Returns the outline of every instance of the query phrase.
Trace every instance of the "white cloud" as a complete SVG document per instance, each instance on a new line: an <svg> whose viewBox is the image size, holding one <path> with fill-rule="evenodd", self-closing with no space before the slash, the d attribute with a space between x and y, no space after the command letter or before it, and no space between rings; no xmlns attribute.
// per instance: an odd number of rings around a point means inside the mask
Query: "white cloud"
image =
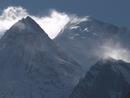
<svg viewBox="0 0 130 98"><path fill-rule="evenodd" d="M87 17L78 17L75 15L71 15L61 12L55 11L57 10L52 10L49 15L50 16L40 16L30 15L28 11L25 9L21 7L17 7L11 6L7 8L3 10L3 11L0 16L0 34L3 35L5 31L9 29L12 25L22 18L27 16L31 16L42 28L49 36L49 37L53 39L54 38L60 33L58 32L61 32L68 23L75 25L75 24L79 24L79 23L87 20Z"/></svg>
<svg viewBox="0 0 130 98"><path fill-rule="evenodd" d="M70 28L71 30L80 28L80 26L71 26Z"/></svg>
<svg viewBox="0 0 130 98"><path fill-rule="evenodd" d="M78 15L71 15L70 18L71 21L69 22L72 24L78 24L82 22L87 21L89 20L89 16L81 17L76 16Z"/></svg>
<svg viewBox="0 0 130 98"><path fill-rule="evenodd" d="M130 53L128 49L123 47L120 43L115 43L111 41L106 42L108 43L104 43L103 47L102 45L100 52L101 50L100 55L101 57L105 59L112 58L118 60L122 60L128 62L130 62Z"/></svg>
<svg viewBox="0 0 130 98"><path fill-rule="evenodd" d="M27 11L25 11L27 10L22 8L22 7L8 7L8 8L3 10L2 14L0 16L0 35L3 35L5 31L9 29L12 25L22 18L28 15Z"/></svg>
<svg viewBox="0 0 130 98"><path fill-rule="evenodd" d="M60 34L59 33L63 28L64 30L64 27L70 20L68 15L64 13L61 13L55 10L51 11L51 12L49 16L42 17L38 17L34 16L32 17L35 21L36 19L36 21L44 30L44 31L48 33L48 35L52 38L54 38L58 35L56 34Z"/></svg>

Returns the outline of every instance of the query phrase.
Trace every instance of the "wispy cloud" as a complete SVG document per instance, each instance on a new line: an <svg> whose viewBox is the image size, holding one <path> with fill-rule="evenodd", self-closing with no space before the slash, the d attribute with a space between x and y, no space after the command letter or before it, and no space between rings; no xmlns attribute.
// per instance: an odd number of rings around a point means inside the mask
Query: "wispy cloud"
<svg viewBox="0 0 130 98"><path fill-rule="evenodd" d="M78 15L68 14L64 13L66 12L61 12L54 10L50 11L49 15L45 16L31 15L27 10L22 7L9 6L9 7L3 10L0 16L0 34L3 35L5 31L9 29L12 25L22 18L27 16L31 16L42 28L49 36L49 37L53 39L54 38L63 30L68 23L73 24L77 24L81 22L85 21L88 19L85 17L81 17L83 18L76 16Z"/></svg>
<svg viewBox="0 0 130 98"><path fill-rule="evenodd" d="M5 31L9 29L12 25L22 18L28 15L27 11L25 11L27 10L22 8L22 7L9 7L5 9L4 9L1 14L0 17L0 35L3 35Z"/></svg>
<svg viewBox="0 0 130 98"><path fill-rule="evenodd" d="M130 53L129 49L128 49L123 46L122 45L121 43L112 41L112 40L105 42L100 48L99 50L101 51L98 51L98 55L102 58L106 59L111 58L118 60L122 60L128 62L130 62Z"/></svg>
<svg viewBox="0 0 130 98"><path fill-rule="evenodd" d="M45 16L41 17L33 16L32 17L45 31L52 39L56 37L59 32L63 29L64 29L65 25L67 25L67 24L70 20L69 16L66 14L62 12L62 13L55 10L53 10L51 11L49 16Z"/></svg>

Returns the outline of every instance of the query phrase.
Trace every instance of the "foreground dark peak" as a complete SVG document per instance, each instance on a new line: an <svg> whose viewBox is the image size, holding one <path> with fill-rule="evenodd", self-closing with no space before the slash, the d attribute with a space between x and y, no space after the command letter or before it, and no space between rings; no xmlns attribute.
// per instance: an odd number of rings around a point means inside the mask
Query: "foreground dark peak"
<svg viewBox="0 0 130 98"><path fill-rule="evenodd" d="M130 63L127 63L123 61L119 60L110 59L108 60L102 60L98 62L93 66L90 69L86 74L86 76L81 80L80 81L78 85L76 86L71 95L70 98L123 98L127 95L130 90Z"/></svg>
<svg viewBox="0 0 130 98"><path fill-rule="evenodd" d="M122 98L130 98L130 92L128 92L128 94L124 97Z"/></svg>
<svg viewBox="0 0 130 98"><path fill-rule="evenodd" d="M102 65L107 64L111 65L114 64L114 65L119 64L130 64L130 63L124 61L119 59L119 60L109 57L109 58L102 59L97 62L96 64L98 64Z"/></svg>

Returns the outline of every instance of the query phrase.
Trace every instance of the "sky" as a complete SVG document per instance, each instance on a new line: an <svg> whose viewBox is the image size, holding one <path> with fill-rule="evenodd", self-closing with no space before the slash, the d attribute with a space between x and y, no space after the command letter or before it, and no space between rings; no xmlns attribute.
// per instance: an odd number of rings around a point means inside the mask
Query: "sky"
<svg viewBox="0 0 130 98"><path fill-rule="evenodd" d="M129 10L130 8L129 3L130 5L130 0L0 0L0 11L8 6L21 6L29 11L29 13L33 14L37 14L41 15L45 14L51 9L55 9L59 11L67 12L68 13L72 13L83 16L88 15L86 16L91 16L99 20L110 23L115 24L121 26L125 26L129 28L130 28L130 15Z"/></svg>
<svg viewBox="0 0 130 98"><path fill-rule="evenodd" d="M0 35L4 34L4 32L8 29L16 22L22 18L29 15L30 16L38 23L49 36L52 39L56 37L65 27L67 23L76 24L85 21L89 18L84 16L90 16L95 18L98 20L109 23L114 24L118 26L124 26L130 28L130 20L129 22L130 17L129 9L130 9L129 3L130 5L130 0L0 0ZM118 44L115 48L115 43L114 45L108 44L105 43L104 48L103 46L104 52L106 57L109 56L114 57L112 58L122 59L126 61L130 61L130 57L126 54L130 54L128 50L123 48L119 45Z"/></svg>
<svg viewBox="0 0 130 98"><path fill-rule="evenodd" d="M116 25L130 28L130 22L129 20L130 18L129 8L130 9L129 3L130 5L130 0L0 0L0 33L1 35L8 29L16 22L22 18L28 15L32 17L43 29L52 39L56 37L64 28L66 24L72 20L79 20L75 22L79 22L85 19L81 19L81 17L90 16L97 19L98 20ZM15 19L13 18L14 16L18 18ZM11 16L12 18L12 19L10 18Z"/></svg>

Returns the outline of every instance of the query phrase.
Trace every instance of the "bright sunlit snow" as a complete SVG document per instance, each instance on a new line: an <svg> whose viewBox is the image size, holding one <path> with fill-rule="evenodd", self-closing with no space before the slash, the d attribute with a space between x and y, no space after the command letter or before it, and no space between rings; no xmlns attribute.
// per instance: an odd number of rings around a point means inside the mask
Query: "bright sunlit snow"
<svg viewBox="0 0 130 98"><path fill-rule="evenodd" d="M79 17L75 15L71 14L68 14L64 12L60 12L55 10L51 10L49 14L50 15L44 16L46 15L42 16L44 15L41 16L37 15L29 15L31 14L27 11L28 10L20 6L10 6L6 8L1 11L2 13L0 15L0 35L2 36L6 30L7 30L15 23L22 18L28 16L32 17L41 27L49 36L52 39L56 37L65 27L68 23L70 23L74 25L75 24L79 24L80 22L87 21L87 18L89 17Z"/></svg>

